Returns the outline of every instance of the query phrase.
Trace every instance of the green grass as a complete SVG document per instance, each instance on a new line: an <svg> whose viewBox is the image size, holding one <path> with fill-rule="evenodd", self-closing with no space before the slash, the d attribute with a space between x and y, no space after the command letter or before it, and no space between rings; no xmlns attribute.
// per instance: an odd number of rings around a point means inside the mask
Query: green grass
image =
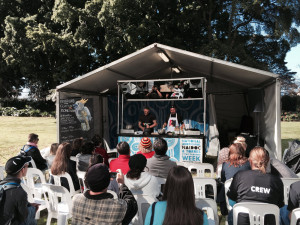
<svg viewBox="0 0 300 225"><path fill-rule="evenodd" d="M35 133L39 135L39 141L38 146L40 150L48 146L57 141L56 128L56 122L55 118L31 117L4 117L0 116L0 165L4 165L9 158L18 154L20 150L27 141L28 135L30 133Z"/></svg>

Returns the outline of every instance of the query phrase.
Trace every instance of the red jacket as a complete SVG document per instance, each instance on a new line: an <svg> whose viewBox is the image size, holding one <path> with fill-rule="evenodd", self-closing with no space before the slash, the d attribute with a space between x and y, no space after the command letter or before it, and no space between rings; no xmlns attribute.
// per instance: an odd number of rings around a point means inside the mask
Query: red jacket
<svg viewBox="0 0 300 225"><path fill-rule="evenodd" d="M150 158L152 158L155 153L155 151L152 151L148 153L143 153L140 151L139 151L135 154L140 154L144 155L147 159Z"/></svg>
<svg viewBox="0 0 300 225"><path fill-rule="evenodd" d="M113 160L110 162L110 166L109 167L111 172L118 172L115 170L120 169L121 169L123 174L125 175L130 169L128 164L130 157L130 155L119 155L119 157L118 158Z"/></svg>
<svg viewBox="0 0 300 225"><path fill-rule="evenodd" d="M100 154L103 158L105 165L107 165L109 168L109 163L108 161L109 157L105 149L104 148L96 147L95 149L95 153Z"/></svg>

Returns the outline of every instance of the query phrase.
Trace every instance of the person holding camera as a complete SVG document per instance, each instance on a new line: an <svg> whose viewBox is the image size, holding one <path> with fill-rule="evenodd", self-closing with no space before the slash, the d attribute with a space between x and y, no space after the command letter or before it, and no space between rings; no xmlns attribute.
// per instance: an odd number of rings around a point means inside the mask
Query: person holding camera
<svg viewBox="0 0 300 225"><path fill-rule="evenodd" d="M85 179L85 183L89 190L81 194L78 194L73 197L72 216L72 225L91 224L129 224L134 216L136 215L138 207L135 199L131 192L124 183L124 176L121 170L118 171L116 179L119 185L119 199L114 199L112 194L106 192L110 182L110 174L106 165L99 163L90 167L87 171Z"/></svg>
<svg viewBox="0 0 300 225"><path fill-rule="evenodd" d="M152 90L145 96L151 99L163 98L163 96L159 90L158 86L157 85L153 85L152 88Z"/></svg>

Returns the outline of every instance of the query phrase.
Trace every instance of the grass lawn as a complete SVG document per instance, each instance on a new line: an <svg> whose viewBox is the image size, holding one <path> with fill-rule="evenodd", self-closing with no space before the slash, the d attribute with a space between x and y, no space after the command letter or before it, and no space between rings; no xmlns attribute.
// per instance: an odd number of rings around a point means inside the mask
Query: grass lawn
<svg viewBox="0 0 300 225"><path fill-rule="evenodd" d="M0 165L3 165L9 158L18 154L20 150L27 141L28 135L30 133L35 133L39 135L39 142L38 145L40 150L48 146L57 141L56 136L56 122L55 118L31 117L4 117L0 116Z"/></svg>
<svg viewBox="0 0 300 225"><path fill-rule="evenodd" d="M4 165L7 160L11 157L18 154L23 145L26 143L28 134L31 133L37 133L39 136L39 148L42 149L57 141L56 136L57 136L56 129L56 120L53 118L31 117L0 117L0 156L0 165ZM300 122L281 122L282 150L288 147L288 141L295 139L300 139ZM41 212L41 218L38 222L38 225L46 224L47 218L46 212ZM221 219L221 224L226 224L223 216Z"/></svg>

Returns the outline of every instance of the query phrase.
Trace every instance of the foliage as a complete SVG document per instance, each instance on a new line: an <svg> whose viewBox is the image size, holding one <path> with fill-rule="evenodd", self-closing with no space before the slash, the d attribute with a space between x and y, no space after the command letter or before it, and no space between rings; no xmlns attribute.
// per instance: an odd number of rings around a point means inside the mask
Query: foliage
<svg viewBox="0 0 300 225"><path fill-rule="evenodd" d="M296 27L300 25L300 2L287 0L263 1L237 0L214 0L196 1L168 0L164 1L152 0L145 1L137 0L33 0L8 1L0 0L0 96L18 96L21 87L30 87L31 97L36 99L45 98L49 90L64 82L79 76L148 45L157 42L213 57L269 71L280 74L284 88L289 90L289 85L294 83L293 73L287 69L284 61L287 51L299 42L299 33Z"/></svg>
<svg viewBox="0 0 300 225"><path fill-rule="evenodd" d="M290 111L294 112L295 111L299 111L300 113L300 96L293 96L285 95L281 97L282 109L282 111Z"/></svg>
<svg viewBox="0 0 300 225"><path fill-rule="evenodd" d="M0 116L7 116L24 117L54 117L55 115L55 111L49 112L43 112L39 109L35 109L30 106L26 105L24 109L18 109L14 107L4 107L0 108Z"/></svg>
<svg viewBox="0 0 300 225"><path fill-rule="evenodd" d="M283 112L281 115L281 121L291 122L292 121L300 121L300 112Z"/></svg>

